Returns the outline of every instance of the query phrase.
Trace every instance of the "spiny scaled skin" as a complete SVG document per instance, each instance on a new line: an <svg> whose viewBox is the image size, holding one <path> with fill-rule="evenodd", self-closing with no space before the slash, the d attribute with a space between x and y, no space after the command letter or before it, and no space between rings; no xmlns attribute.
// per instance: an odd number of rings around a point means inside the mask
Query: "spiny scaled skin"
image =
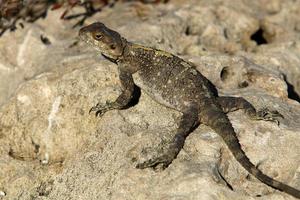
<svg viewBox="0 0 300 200"><path fill-rule="evenodd" d="M132 97L134 85L138 86L157 102L163 105L176 110L183 114L178 123L178 128L174 137L168 144L160 144L159 148L155 151L157 154L150 159L137 165L138 168L157 167L157 166L166 167L174 160L183 146L186 138L195 127L200 123L208 125L221 136L236 159L247 171L264 183L274 188L287 193L297 198L300 198L300 191L287 185L277 181L265 175L252 164L242 150L233 128L226 114L228 112L239 109L243 109L248 116L256 120L261 120L276 121L276 117L283 117L277 112L271 112L266 109L257 112L253 106L243 98L229 97L218 97L217 91L210 81L199 72L195 68L191 63L187 62L180 58L167 52L131 43L122 37L116 32L106 27L104 24L97 22L83 28L78 32L81 39L91 45L99 51L108 59L118 65L120 82L123 90L120 96L113 102L104 105L98 104L89 111L95 111L96 115L103 115L106 111L114 109L121 109L127 106Z"/></svg>

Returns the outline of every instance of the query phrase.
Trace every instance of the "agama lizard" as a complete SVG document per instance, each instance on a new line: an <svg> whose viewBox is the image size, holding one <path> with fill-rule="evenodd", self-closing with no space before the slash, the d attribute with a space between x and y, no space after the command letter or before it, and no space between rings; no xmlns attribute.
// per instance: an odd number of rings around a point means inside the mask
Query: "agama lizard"
<svg viewBox="0 0 300 200"><path fill-rule="evenodd" d="M97 22L80 29L79 34L81 39L98 50L104 57L118 65L119 75L122 88L122 92L118 98L113 102L109 102L92 107L90 111L95 111L96 116L101 116L106 112L113 109L121 109L127 106L132 98L135 84L156 101L165 106L176 110L182 113L181 118L178 123L179 127L175 135L168 144L161 144L156 156L144 162L138 163L137 168L157 167L158 166L167 167L176 157L183 147L186 138L200 122L210 127L221 136L236 159L248 172L264 183L274 188L287 193L297 198L300 198L300 191L283 183L279 182L264 174L250 161L241 147L233 127L226 114L228 112L243 109L248 116L252 119L274 121L281 116L277 111L270 111L266 109L258 111L247 101L243 98L239 97L228 97L218 96L217 91L212 83L198 71L196 70L194 65L170 53L160 50L131 43L124 38L117 32L108 28L103 23Z"/></svg>

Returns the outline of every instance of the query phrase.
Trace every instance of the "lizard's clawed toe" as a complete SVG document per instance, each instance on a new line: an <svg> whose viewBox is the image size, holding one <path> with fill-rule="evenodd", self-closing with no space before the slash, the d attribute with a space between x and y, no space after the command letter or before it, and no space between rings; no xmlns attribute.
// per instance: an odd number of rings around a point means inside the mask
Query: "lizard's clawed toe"
<svg viewBox="0 0 300 200"><path fill-rule="evenodd" d="M106 104L103 104L97 103L97 105L92 107L89 111L89 115L91 112L95 112L95 116L98 117L99 117L103 116L106 112L110 110L112 106L110 105L113 105L109 102L106 102Z"/></svg>
<svg viewBox="0 0 300 200"><path fill-rule="evenodd" d="M91 114L91 112L95 111L95 106L93 107L91 107L89 111L89 114Z"/></svg>
<svg viewBox="0 0 300 200"><path fill-rule="evenodd" d="M265 108L263 109L258 111L257 114L256 119L259 120L269 121L276 122L278 126L280 123L279 119L283 119L284 118L282 114L281 114L277 111L276 110L272 111L268 110L270 109Z"/></svg>
<svg viewBox="0 0 300 200"><path fill-rule="evenodd" d="M95 112L95 116L98 117L100 117L104 115L104 114L103 110L99 110Z"/></svg>
<svg viewBox="0 0 300 200"><path fill-rule="evenodd" d="M141 162L139 162L136 166L136 168L142 169L147 168L153 168L157 170L160 169L164 169L168 167L176 157L179 151L180 150L173 145L167 145L167 147L163 147L161 144L160 147L157 149L145 148L141 153L143 157L146 157L145 161Z"/></svg>
<svg viewBox="0 0 300 200"><path fill-rule="evenodd" d="M173 159L170 160L166 157L168 156L163 156L159 157L147 160L147 161L140 163L139 162L136 166L136 168L143 169L148 168L152 168L156 170L162 170L168 167L170 163L171 163Z"/></svg>

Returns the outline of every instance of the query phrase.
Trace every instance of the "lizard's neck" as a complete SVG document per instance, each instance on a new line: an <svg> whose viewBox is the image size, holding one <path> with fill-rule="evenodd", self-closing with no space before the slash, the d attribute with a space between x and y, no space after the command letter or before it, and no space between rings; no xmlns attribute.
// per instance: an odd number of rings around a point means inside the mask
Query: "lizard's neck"
<svg viewBox="0 0 300 200"><path fill-rule="evenodd" d="M140 70L142 66L138 59L136 59L138 54L137 53L133 47L134 44L122 38L123 46L124 44L123 53L121 57L119 57L116 61L120 68L121 68L133 74Z"/></svg>

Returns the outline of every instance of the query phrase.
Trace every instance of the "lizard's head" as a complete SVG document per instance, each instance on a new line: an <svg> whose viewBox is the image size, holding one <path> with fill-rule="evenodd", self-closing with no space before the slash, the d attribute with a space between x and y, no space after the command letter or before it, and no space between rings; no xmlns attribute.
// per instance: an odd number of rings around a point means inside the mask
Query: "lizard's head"
<svg viewBox="0 0 300 200"><path fill-rule="evenodd" d="M114 59L118 59L123 53L124 45L121 37L119 33L108 28L102 23L98 22L91 24L80 29L79 32L79 37L84 41L95 48L103 54L108 57Z"/></svg>

